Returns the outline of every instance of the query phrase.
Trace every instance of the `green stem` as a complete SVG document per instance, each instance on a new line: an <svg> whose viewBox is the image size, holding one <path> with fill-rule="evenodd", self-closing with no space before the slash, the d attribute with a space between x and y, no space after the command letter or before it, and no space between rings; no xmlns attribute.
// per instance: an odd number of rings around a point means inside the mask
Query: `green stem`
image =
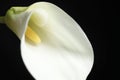
<svg viewBox="0 0 120 80"><path fill-rule="evenodd" d="M5 23L4 18L4 16L0 16L0 23Z"/></svg>

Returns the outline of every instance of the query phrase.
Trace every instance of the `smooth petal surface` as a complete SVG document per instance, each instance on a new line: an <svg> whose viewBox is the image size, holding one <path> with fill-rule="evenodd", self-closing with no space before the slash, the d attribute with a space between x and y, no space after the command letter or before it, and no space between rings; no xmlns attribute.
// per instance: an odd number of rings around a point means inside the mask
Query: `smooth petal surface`
<svg viewBox="0 0 120 80"><path fill-rule="evenodd" d="M93 50L91 45L85 34L78 24L67 14L62 10L58 7L53 4L46 2L39 2L32 5L27 8L21 9L14 8L15 12L11 19L11 15L8 15L6 18L6 22L7 24L14 33L18 36L21 41L21 52L23 60L26 66L29 71L33 76L36 80L85 80L87 77L92 67L94 58L93 54ZM41 43L37 45L32 44L29 40L27 40L25 36L25 32L28 24L32 29L38 34L41 39ZM7 20L10 16L11 21L10 22Z"/></svg>

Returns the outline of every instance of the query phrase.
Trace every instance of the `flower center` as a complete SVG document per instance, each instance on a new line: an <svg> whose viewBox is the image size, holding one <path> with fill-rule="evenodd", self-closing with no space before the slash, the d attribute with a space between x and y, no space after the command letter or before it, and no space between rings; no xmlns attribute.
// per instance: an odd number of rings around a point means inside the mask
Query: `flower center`
<svg viewBox="0 0 120 80"><path fill-rule="evenodd" d="M25 31L25 36L31 41L33 42L31 43L38 44L42 41L41 40L39 36L38 36L36 32L32 30L33 29L28 26L26 32Z"/></svg>

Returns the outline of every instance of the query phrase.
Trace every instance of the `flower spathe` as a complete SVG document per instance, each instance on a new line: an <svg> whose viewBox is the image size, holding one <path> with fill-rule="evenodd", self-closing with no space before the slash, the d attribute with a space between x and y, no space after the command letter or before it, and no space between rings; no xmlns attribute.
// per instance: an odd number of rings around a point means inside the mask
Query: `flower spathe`
<svg viewBox="0 0 120 80"><path fill-rule="evenodd" d="M21 52L22 58L28 70L36 80L85 80L87 77L93 65L94 58L93 54L93 50L91 45L88 39L83 31L77 23L66 13L61 9L55 5L51 3L45 2L37 2L28 7L13 7L9 9L4 19L4 20L7 25L17 36L21 41ZM36 45L35 45L26 38L25 33L27 29L28 25L29 25L31 29L35 31L40 38L42 42Z"/></svg>

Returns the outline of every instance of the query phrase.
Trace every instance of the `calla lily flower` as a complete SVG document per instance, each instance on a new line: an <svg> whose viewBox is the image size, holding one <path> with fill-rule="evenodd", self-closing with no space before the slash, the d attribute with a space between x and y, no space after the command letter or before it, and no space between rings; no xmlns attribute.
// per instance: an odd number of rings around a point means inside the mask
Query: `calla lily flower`
<svg viewBox="0 0 120 80"><path fill-rule="evenodd" d="M5 23L17 36L20 40L21 52L21 56L25 65L28 70L36 80L86 80L87 77L90 72L93 65L94 58L93 51L92 47L87 37L81 28L74 19L73 19L65 12L54 4L47 2L38 2L33 4L28 7L12 7L9 9L4 17L0 17L0 21L1 23Z"/></svg>

